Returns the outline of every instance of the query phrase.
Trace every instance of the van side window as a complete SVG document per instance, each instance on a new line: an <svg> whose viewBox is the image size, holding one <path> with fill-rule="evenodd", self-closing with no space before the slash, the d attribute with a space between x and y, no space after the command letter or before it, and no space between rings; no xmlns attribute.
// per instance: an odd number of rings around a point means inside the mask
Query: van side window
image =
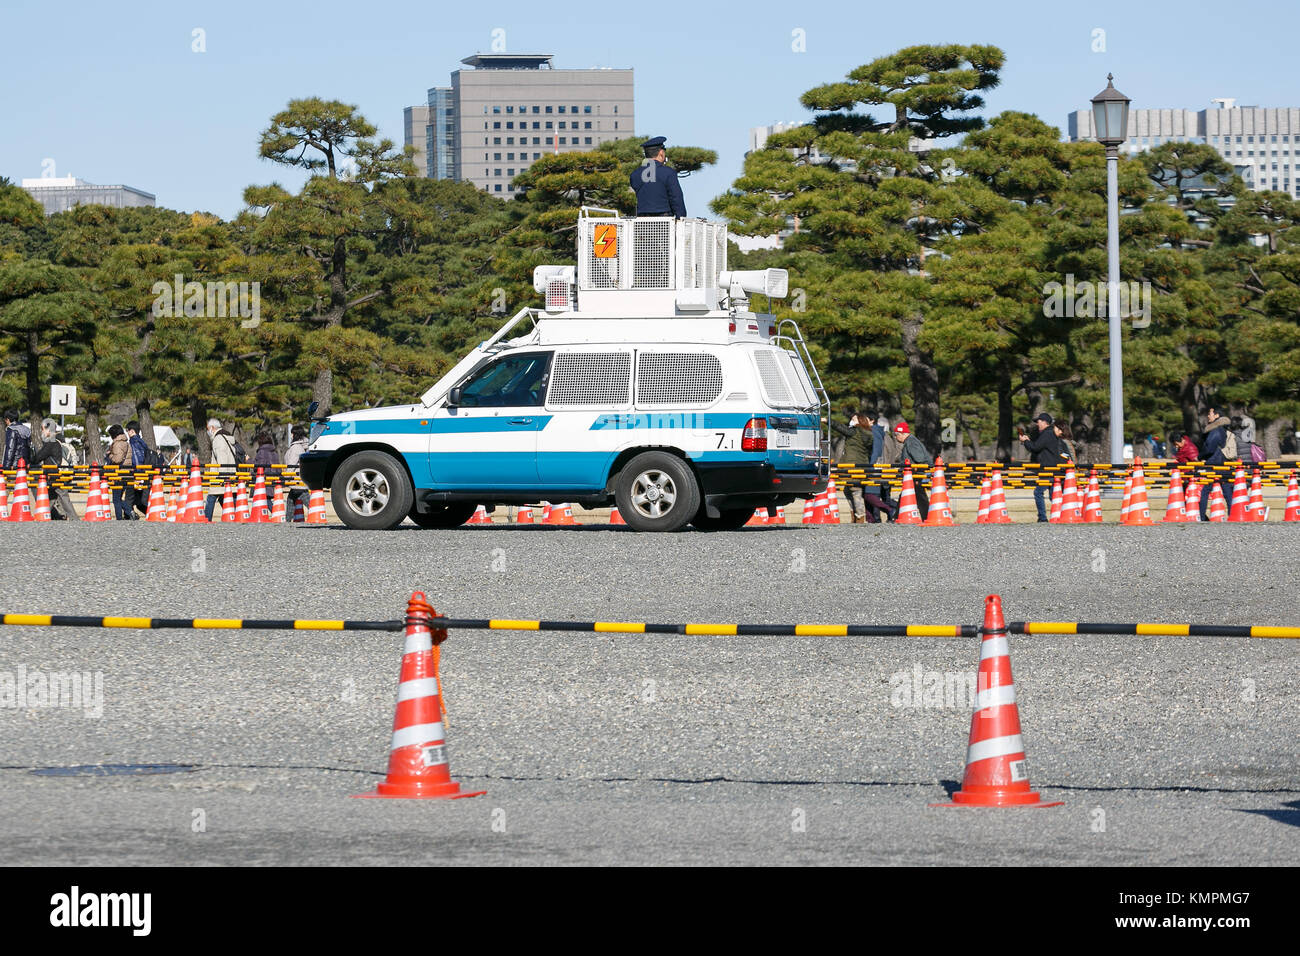
<svg viewBox="0 0 1300 956"><path fill-rule="evenodd" d="M479 370L461 387L461 405L465 407L504 407L541 406L544 400L551 356L550 352L533 352L503 357Z"/></svg>

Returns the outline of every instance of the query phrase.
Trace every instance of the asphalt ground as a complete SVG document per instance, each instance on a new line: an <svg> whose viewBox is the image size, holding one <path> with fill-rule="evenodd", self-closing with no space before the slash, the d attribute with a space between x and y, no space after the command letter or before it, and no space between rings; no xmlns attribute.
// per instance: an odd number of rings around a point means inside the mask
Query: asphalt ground
<svg viewBox="0 0 1300 956"><path fill-rule="evenodd" d="M1011 653L1032 785L1062 807L1028 810L932 809L960 782L972 708L963 684L978 663L976 641L956 638L759 638L453 631L442 652L452 775L484 796L455 802L351 800L383 779L402 638L396 633L60 629L5 626L0 636L0 864L799 864L1296 865L1300 860L1300 641L1170 637L1012 636ZM0 525L0 551L8 571L2 611L101 615L397 619L416 588L447 616L672 622L980 624L985 594L1000 593L1009 620L1150 621L1300 625L1295 569L1299 529L1286 525L861 527L761 527L732 533L645 535L593 525L569 529L494 527L364 533L334 527L174 526L137 523ZM100 674L103 710L5 702L5 674Z"/></svg>

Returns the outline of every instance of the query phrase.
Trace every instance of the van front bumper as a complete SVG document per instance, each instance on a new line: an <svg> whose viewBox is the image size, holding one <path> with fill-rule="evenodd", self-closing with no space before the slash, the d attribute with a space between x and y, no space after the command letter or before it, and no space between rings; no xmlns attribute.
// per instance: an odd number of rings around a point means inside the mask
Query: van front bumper
<svg viewBox="0 0 1300 956"><path fill-rule="evenodd" d="M745 507L756 508L769 504L778 506L790 503L797 498L812 497L826 490L829 476L822 471L783 472L766 463L745 464L723 463L714 464L696 462L696 467L700 478L702 495L710 517L718 517L715 511Z"/></svg>
<svg viewBox="0 0 1300 956"><path fill-rule="evenodd" d="M300 478L309 489L318 490L326 487L325 481L328 462L333 455L333 451L304 451L300 457L298 468Z"/></svg>

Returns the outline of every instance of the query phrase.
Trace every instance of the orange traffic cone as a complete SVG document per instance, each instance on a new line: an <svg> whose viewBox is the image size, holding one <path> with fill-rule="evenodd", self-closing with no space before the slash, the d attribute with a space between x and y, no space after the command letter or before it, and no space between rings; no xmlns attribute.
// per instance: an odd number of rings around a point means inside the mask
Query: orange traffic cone
<svg viewBox="0 0 1300 956"><path fill-rule="evenodd" d="M1235 475L1233 493L1228 518L1228 522L1246 522L1249 518L1247 511L1249 497L1244 469L1238 468Z"/></svg>
<svg viewBox="0 0 1300 956"><path fill-rule="evenodd" d="M991 497L991 478L987 475L982 479L981 490L977 511L976 524L982 524L987 523L989 511L989 505Z"/></svg>
<svg viewBox="0 0 1300 956"><path fill-rule="evenodd" d="M151 522L167 522L167 511L162 477L160 472L155 474L150 490L147 512L145 520Z"/></svg>
<svg viewBox="0 0 1300 956"><path fill-rule="evenodd" d="M1296 471L1292 470L1288 486L1284 518L1284 522L1300 522L1300 483L1298 483Z"/></svg>
<svg viewBox="0 0 1300 956"><path fill-rule="evenodd" d="M1155 524L1150 516L1149 505L1142 466L1140 458L1136 458L1134 465L1132 491L1129 514L1125 523L1132 526L1146 526Z"/></svg>
<svg viewBox="0 0 1300 956"><path fill-rule="evenodd" d="M951 527L957 524L953 515L949 499L942 458L937 456L932 476L931 489L928 512L924 525Z"/></svg>
<svg viewBox="0 0 1300 956"><path fill-rule="evenodd" d="M270 517L270 522L280 524L285 522L286 513L283 487L277 483L274 490L273 502Z"/></svg>
<svg viewBox="0 0 1300 956"><path fill-rule="evenodd" d="M835 521L831 519L831 509L828 490L823 490L813 499L810 517L803 523L808 524L824 524L837 523L838 514Z"/></svg>
<svg viewBox="0 0 1300 956"><path fill-rule="evenodd" d="M1059 523L1061 519L1063 500L1061 484L1059 479L1054 479L1053 482L1051 498L1051 507L1049 515L1049 523Z"/></svg>
<svg viewBox="0 0 1300 956"><path fill-rule="evenodd" d="M757 508L753 513L743 527L760 526L766 526L768 523L768 516L764 508Z"/></svg>
<svg viewBox="0 0 1300 956"><path fill-rule="evenodd" d="M1179 470L1176 468L1171 471L1169 481L1170 481L1167 502L1167 508L1163 519L1163 523L1182 523L1187 521L1185 512L1186 504Z"/></svg>
<svg viewBox="0 0 1300 956"><path fill-rule="evenodd" d="M904 468L898 511L895 524L920 525L924 523L918 507L910 462L908 462Z"/></svg>
<svg viewBox="0 0 1300 956"><path fill-rule="evenodd" d="M35 520L40 521L52 521L51 508L48 490L48 485L44 474L39 474L38 479L35 513Z"/></svg>
<svg viewBox="0 0 1300 956"><path fill-rule="evenodd" d="M101 522L111 520L110 516L107 512L107 504L104 499L104 494L99 475L97 465L92 465L87 497L86 512L82 520L92 522Z"/></svg>
<svg viewBox="0 0 1300 956"><path fill-rule="evenodd" d="M197 460L192 466L188 485L185 492L184 503L178 518L178 523L206 523L207 519L204 510L204 504L203 483L200 469Z"/></svg>
<svg viewBox="0 0 1300 956"><path fill-rule="evenodd" d="M470 525L476 525L493 524L492 519L487 513L484 505L480 504L467 522Z"/></svg>
<svg viewBox="0 0 1300 956"><path fill-rule="evenodd" d="M306 518L306 514L303 503L303 498L299 495L294 497L293 523L305 523Z"/></svg>
<svg viewBox="0 0 1300 956"><path fill-rule="evenodd" d="M832 476L828 482L824 507L824 523L837 524L841 523L840 512L840 504L834 479Z"/></svg>
<svg viewBox="0 0 1300 956"><path fill-rule="evenodd" d="M618 508L616 506L611 508L610 515L610 526L625 526L627 523Z"/></svg>
<svg viewBox="0 0 1300 956"><path fill-rule="evenodd" d="M17 469L9 521L26 522L35 520L32 508L32 502L25 465L25 460L20 459L17 464Z"/></svg>
<svg viewBox="0 0 1300 956"><path fill-rule="evenodd" d="M993 471L990 496L989 511L987 523L1000 524L1013 523L1009 513L1005 499L1000 469Z"/></svg>
<svg viewBox="0 0 1300 956"><path fill-rule="evenodd" d="M1262 496L1262 484L1260 471L1256 468L1253 472L1247 508L1247 520L1253 522L1262 522L1266 520L1266 511Z"/></svg>
<svg viewBox="0 0 1300 956"><path fill-rule="evenodd" d="M0 520L7 520L9 516L9 501L5 479L3 472L0 472Z"/></svg>
<svg viewBox="0 0 1300 956"><path fill-rule="evenodd" d="M961 789L952 795L952 802L933 806L1024 807L1042 808L1063 805L1059 802L1044 803L1030 785L1010 663L1007 631L999 596L991 595L986 598L986 609L977 676L977 698L971 722L965 769Z"/></svg>
<svg viewBox="0 0 1300 956"><path fill-rule="evenodd" d="M175 492L168 492L167 499L167 514L166 519L168 523L177 523L177 513L178 509L177 502L177 496Z"/></svg>
<svg viewBox="0 0 1300 956"><path fill-rule="evenodd" d="M765 523L769 525L783 525L785 522L785 515L783 511L780 507L773 506L769 506Z"/></svg>
<svg viewBox="0 0 1300 956"><path fill-rule="evenodd" d="M1103 523L1103 517L1097 473L1095 469L1090 469L1089 483L1085 497L1084 519L1086 523Z"/></svg>
<svg viewBox="0 0 1300 956"><path fill-rule="evenodd" d="M268 504L263 468L259 466L256 471L250 515L245 519L251 523L269 523L271 519Z"/></svg>
<svg viewBox="0 0 1300 956"><path fill-rule="evenodd" d="M221 503L221 508L220 521L223 523L235 523L239 520L235 508L233 490L229 482L225 482L224 491Z"/></svg>
<svg viewBox="0 0 1300 956"><path fill-rule="evenodd" d="M1218 481L1212 481L1209 502L1209 506L1207 510L1207 518L1209 522L1226 522L1228 518L1228 506Z"/></svg>
<svg viewBox="0 0 1300 956"><path fill-rule="evenodd" d="M552 525L576 525L570 504L558 504L551 507L548 502L547 512L544 514L542 523Z"/></svg>
<svg viewBox="0 0 1300 956"><path fill-rule="evenodd" d="M1130 468L1126 473L1120 517L1120 524L1127 524L1132 506L1132 471Z"/></svg>
<svg viewBox="0 0 1300 956"><path fill-rule="evenodd" d="M1189 522L1200 522L1200 502L1202 491L1201 486L1192 478L1188 480L1184 494L1184 521Z"/></svg>
<svg viewBox="0 0 1300 956"><path fill-rule="evenodd" d="M305 523L311 525L327 525L326 505L323 489L315 489L310 491L307 515Z"/></svg>
<svg viewBox="0 0 1300 956"><path fill-rule="evenodd" d="M1072 462L1066 472L1062 489L1062 507L1059 522L1064 523L1074 524L1084 522L1082 497L1077 484L1077 477Z"/></svg>
<svg viewBox="0 0 1300 956"><path fill-rule="evenodd" d="M516 513L515 520L515 524L535 524L534 513L530 506L524 505L519 507ZM611 510L617 510L616 508Z"/></svg>
<svg viewBox="0 0 1300 956"><path fill-rule="evenodd" d="M481 795L486 791L461 792L461 785L451 779L447 756L440 681L438 672L439 646L448 637L445 630L432 631L430 621L435 612L422 592L414 592L407 607L405 645L401 665L387 776L373 792L356 796L374 798L456 799Z"/></svg>
<svg viewBox="0 0 1300 956"><path fill-rule="evenodd" d="M251 523L252 519L249 502L249 496L247 486L245 482L241 481L237 483L235 502L235 520L239 523Z"/></svg>

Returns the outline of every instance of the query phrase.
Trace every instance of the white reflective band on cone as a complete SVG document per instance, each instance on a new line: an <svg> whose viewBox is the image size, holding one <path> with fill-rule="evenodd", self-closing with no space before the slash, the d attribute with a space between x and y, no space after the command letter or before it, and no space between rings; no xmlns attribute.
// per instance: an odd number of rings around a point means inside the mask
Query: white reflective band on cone
<svg viewBox="0 0 1300 956"><path fill-rule="evenodd" d="M427 629L421 628L407 634L405 643L404 654L432 650L432 633Z"/></svg>
<svg viewBox="0 0 1300 956"><path fill-rule="evenodd" d="M978 692L976 697L975 708L979 710L996 706L1015 703L1015 693L1014 684L1010 684L991 688Z"/></svg>
<svg viewBox="0 0 1300 956"><path fill-rule="evenodd" d="M416 725L393 731L391 749L395 750L406 746L445 743L444 725L440 721L436 723Z"/></svg>
<svg viewBox="0 0 1300 956"><path fill-rule="evenodd" d="M981 643L981 651L980 660L996 657L1009 656L1009 645L1006 636L1000 636L983 639Z"/></svg>
<svg viewBox="0 0 1300 956"><path fill-rule="evenodd" d="M1023 742L1020 734L1015 734L972 743L968 747L967 764L990 758L1023 753Z"/></svg>
<svg viewBox="0 0 1300 956"><path fill-rule="evenodd" d="M436 678L424 678L400 682L397 697L398 702L419 698L436 696L438 691Z"/></svg>

